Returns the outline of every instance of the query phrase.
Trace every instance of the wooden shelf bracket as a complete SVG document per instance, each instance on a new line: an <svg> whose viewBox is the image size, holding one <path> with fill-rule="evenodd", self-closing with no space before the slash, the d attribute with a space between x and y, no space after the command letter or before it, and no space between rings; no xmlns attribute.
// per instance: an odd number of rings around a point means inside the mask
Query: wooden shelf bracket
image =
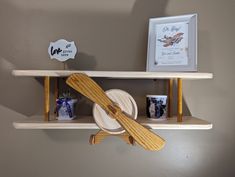
<svg viewBox="0 0 235 177"><path fill-rule="evenodd" d="M123 140L128 144L131 145L135 145L135 142L133 137L131 136L126 132L125 132L121 134L116 135L112 134L110 134L102 130L98 131L96 134L92 134L90 137L89 143L92 145L101 143L101 141L103 141L106 137L110 136L114 136L119 137Z"/></svg>

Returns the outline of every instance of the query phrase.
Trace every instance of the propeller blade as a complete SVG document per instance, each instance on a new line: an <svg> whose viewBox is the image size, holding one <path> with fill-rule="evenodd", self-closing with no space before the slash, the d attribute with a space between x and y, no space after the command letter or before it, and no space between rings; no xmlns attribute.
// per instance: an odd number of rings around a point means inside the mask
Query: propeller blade
<svg viewBox="0 0 235 177"><path fill-rule="evenodd" d="M133 119L132 119L126 114L122 112L121 113L116 115L116 119L122 126L135 140L140 145L147 150L159 150L163 148L165 144L165 140L140 124Z"/></svg>
<svg viewBox="0 0 235 177"><path fill-rule="evenodd" d="M162 138L155 134L151 131L144 127L140 124L131 118L123 112L121 110L117 105L113 103L111 99L107 96L102 88L93 80L88 76L87 75L82 73L77 73L79 74L72 74L66 81L67 84L88 98L102 107L109 115L117 120L120 124L136 141L139 144L143 147L148 150L159 150L164 147L165 142Z"/></svg>

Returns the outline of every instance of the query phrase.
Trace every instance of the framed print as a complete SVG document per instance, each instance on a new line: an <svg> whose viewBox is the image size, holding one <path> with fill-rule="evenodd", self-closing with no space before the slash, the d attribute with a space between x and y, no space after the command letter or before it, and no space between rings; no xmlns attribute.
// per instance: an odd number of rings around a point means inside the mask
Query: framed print
<svg viewBox="0 0 235 177"><path fill-rule="evenodd" d="M190 15L175 16L169 17L155 18L151 18L149 21L148 49L147 56L147 66L146 70L150 72L153 71L197 71L197 14L188 14Z"/></svg>

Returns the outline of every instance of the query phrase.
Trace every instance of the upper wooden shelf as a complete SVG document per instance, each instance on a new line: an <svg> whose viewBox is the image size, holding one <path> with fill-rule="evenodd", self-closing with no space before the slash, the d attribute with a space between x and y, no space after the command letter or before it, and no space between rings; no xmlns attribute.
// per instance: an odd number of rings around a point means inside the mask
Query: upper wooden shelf
<svg viewBox="0 0 235 177"><path fill-rule="evenodd" d="M93 77L113 78L128 79L168 79L172 78L191 79L209 79L213 78L213 74L211 73L191 72L158 72L130 71L92 71L72 70L13 70L12 73L15 76L21 76L42 77L46 76L55 77L66 77L74 73L86 73L88 76Z"/></svg>
<svg viewBox="0 0 235 177"><path fill-rule="evenodd" d="M33 116L26 120L22 121L14 122L13 124L16 129L99 129L99 128L94 121L94 120L91 116L87 117L78 117L77 119L69 121L59 121L57 120L43 121L43 116ZM137 121L143 125L146 126L151 129L167 129L184 130L188 129L189 130L207 130L212 128L212 124L211 123L201 119L194 117L188 116L184 116L183 118L183 122L177 122L177 118L173 117L169 119L163 120L154 120L146 118L146 117L142 116L138 117Z"/></svg>

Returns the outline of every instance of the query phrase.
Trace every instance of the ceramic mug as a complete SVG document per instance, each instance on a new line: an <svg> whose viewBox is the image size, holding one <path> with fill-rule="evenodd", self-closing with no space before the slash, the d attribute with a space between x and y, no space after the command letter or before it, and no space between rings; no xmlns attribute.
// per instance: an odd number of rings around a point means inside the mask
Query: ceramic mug
<svg viewBox="0 0 235 177"><path fill-rule="evenodd" d="M146 110L147 116L148 118L159 119L164 119L166 118L167 110L167 95L147 95L146 98L146 102L147 102L146 106Z"/></svg>

